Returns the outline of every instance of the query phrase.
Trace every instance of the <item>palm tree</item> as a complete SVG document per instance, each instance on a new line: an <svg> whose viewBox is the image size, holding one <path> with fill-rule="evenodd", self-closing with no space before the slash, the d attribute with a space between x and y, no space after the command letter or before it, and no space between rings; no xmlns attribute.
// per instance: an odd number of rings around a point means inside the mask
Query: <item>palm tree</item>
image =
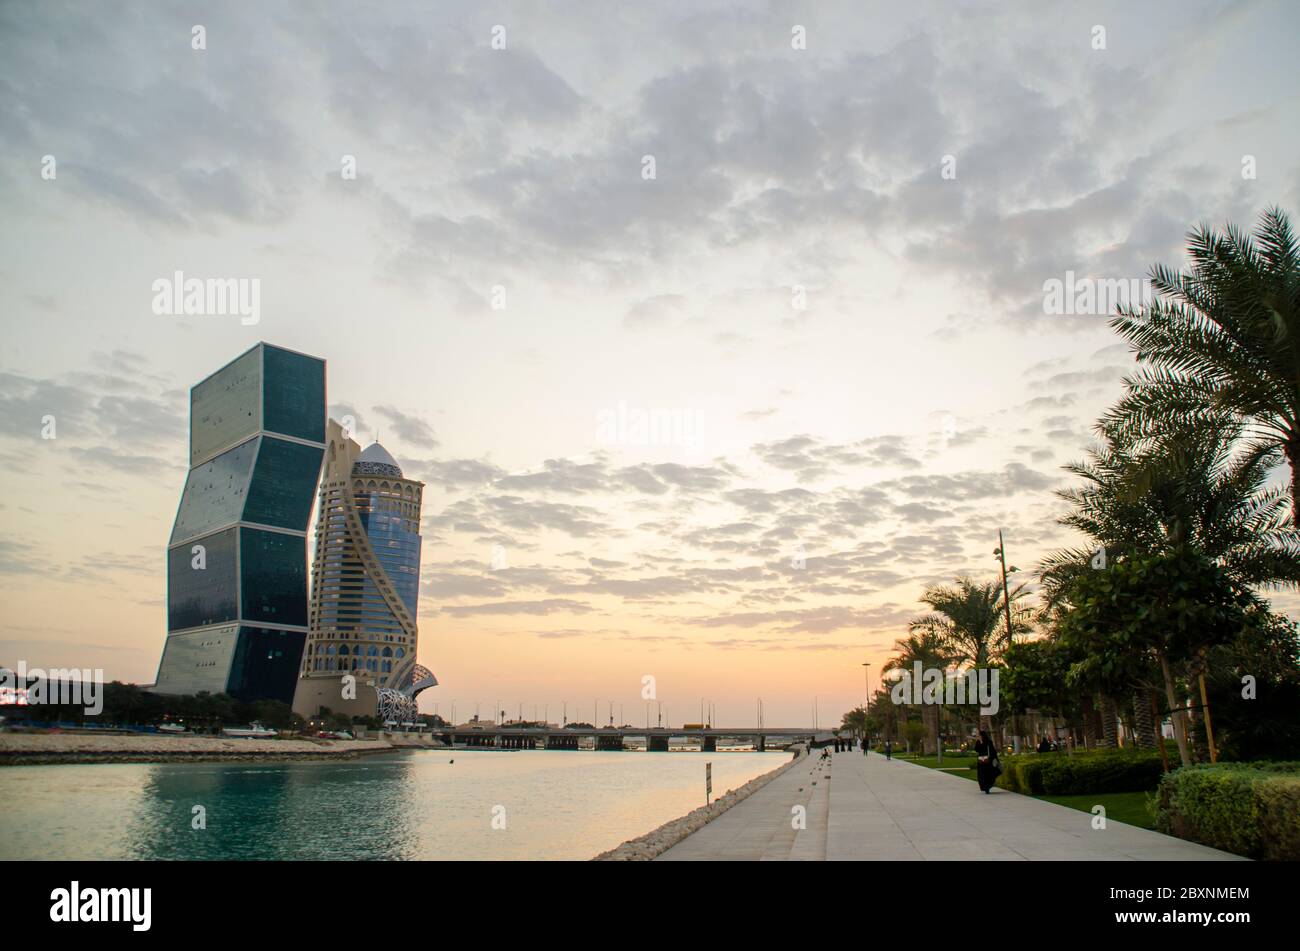
<svg viewBox="0 0 1300 951"><path fill-rule="evenodd" d="M1202 224L1187 235L1191 270L1181 272L1158 264L1149 272L1157 298L1146 307L1123 307L1110 324L1132 345L1140 368L1127 382L1127 392L1105 417L1105 423L1131 436L1146 438L1196 427L1227 412L1247 427L1252 452L1281 451L1290 465L1291 518L1300 528L1300 247L1287 216L1275 206L1263 213L1253 237L1228 224L1221 234Z"/></svg>
<svg viewBox="0 0 1300 951"><path fill-rule="evenodd" d="M883 664L882 673L894 670L910 671L916 663L920 662L922 670L936 669L945 670L958 660L958 655L938 631L931 629L912 630L908 636L895 641L894 649L897 653ZM942 752L939 735L939 705L926 705L922 707L922 719L930 725L929 730L935 740L937 753L941 756Z"/></svg>
<svg viewBox="0 0 1300 951"><path fill-rule="evenodd" d="M841 729L847 731L851 736L862 737L864 744L868 735L869 716L867 711L864 707L860 706L842 714Z"/></svg>
<svg viewBox="0 0 1300 951"><path fill-rule="evenodd" d="M1039 571L1049 606L1066 596L1070 580L1090 568L1099 546L1104 552L1102 563L1136 552L1194 550L1218 563L1230 577L1247 585L1294 586L1300 583L1300 533L1290 524L1288 492L1267 485L1271 471L1283 461L1279 450L1241 451L1242 429L1234 417L1221 413L1191 421L1186 429L1151 440L1137 438L1119 426L1103 429L1103 443L1090 452L1090 459L1064 467L1084 480L1083 485L1056 493L1072 510L1058 521L1090 537L1092 548L1057 551L1044 560Z"/></svg>
<svg viewBox="0 0 1300 951"><path fill-rule="evenodd" d="M1015 634L1032 631L1033 611L1018 603L1029 594L1024 583L1008 589L1011 621L1009 631L1006 623L1007 611L1003 585L999 580L978 584L968 577L961 577L951 586L939 585L928 588L919 600L932 608L932 612L914 619L909 624L910 630L933 630L943 642L951 646L957 661L969 661L976 669L988 667ZM980 723L982 729L991 730L991 717L981 714Z"/></svg>
<svg viewBox="0 0 1300 951"><path fill-rule="evenodd" d="M1082 486L1057 493L1073 507L1060 521L1084 533L1113 560L1133 554L1194 552L1215 562L1229 578L1246 585L1295 586L1300 583L1300 533L1290 524L1288 492L1267 485L1272 471L1283 462L1279 449L1243 448L1243 427L1233 415L1222 411L1186 421L1185 428L1146 440L1121 427L1103 427L1104 443L1090 453L1090 460L1065 467L1085 480ZM1090 570L1094 552L1076 549L1057 552L1044 561L1040 570L1049 606L1068 601L1072 581ZM1154 741L1154 724L1150 718L1152 685L1160 678L1134 670L1127 675L1140 745ZM1109 690L1102 694L1103 724L1107 731L1104 745L1111 745L1114 719ZM1181 715L1175 715L1181 730L1186 730Z"/></svg>
<svg viewBox="0 0 1300 951"><path fill-rule="evenodd" d="M933 630L956 651L957 659L969 661L977 668L988 666L1007 644L1008 636L1032 631L1032 611L1018 603L1029 594L1024 584L1009 589L1012 622L1009 633L1005 621L1004 592L1000 581L977 583L968 577L961 577L952 585L932 586L919 599L931 608L933 612L911 620L909 630Z"/></svg>

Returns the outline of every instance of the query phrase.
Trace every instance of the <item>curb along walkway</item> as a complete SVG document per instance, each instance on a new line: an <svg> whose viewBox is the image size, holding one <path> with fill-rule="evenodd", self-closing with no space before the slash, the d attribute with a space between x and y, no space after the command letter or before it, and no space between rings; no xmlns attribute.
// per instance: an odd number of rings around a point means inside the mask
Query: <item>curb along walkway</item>
<svg viewBox="0 0 1300 951"><path fill-rule="evenodd" d="M740 804L663 853L657 860L922 860L945 859L1006 860L1243 860L1240 856L1110 820L1104 830L1093 830L1091 814L996 788L988 795L981 794L975 782L898 760L888 761L881 755L852 751L835 754L826 767L813 754ZM792 808L798 804L807 808L806 829L792 829Z"/></svg>

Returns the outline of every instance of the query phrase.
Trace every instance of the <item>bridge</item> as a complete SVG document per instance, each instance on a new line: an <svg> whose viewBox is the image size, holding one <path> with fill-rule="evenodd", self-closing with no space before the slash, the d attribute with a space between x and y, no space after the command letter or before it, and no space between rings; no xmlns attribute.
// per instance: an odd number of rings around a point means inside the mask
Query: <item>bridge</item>
<svg viewBox="0 0 1300 951"><path fill-rule="evenodd" d="M596 750L623 750L625 738L644 738L647 751L668 752L672 738L698 740L702 752L716 752L718 738L751 738L757 751L766 751L768 738L784 740L786 745L796 742L806 742L816 746L832 740L834 735L831 731L806 727L787 728L761 727L727 727L683 728L660 727L638 728L628 726L612 727L575 727L571 728L488 726L468 728L462 726L453 728L436 728L431 732L449 744L462 744L472 747L512 749L578 749L580 738L593 738Z"/></svg>

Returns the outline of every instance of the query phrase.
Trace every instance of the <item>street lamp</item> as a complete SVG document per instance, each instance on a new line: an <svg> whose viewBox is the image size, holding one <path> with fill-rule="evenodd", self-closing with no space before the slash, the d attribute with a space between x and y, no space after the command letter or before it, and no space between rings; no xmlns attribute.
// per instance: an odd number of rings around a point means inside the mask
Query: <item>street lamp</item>
<svg viewBox="0 0 1300 951"><path fill-rule="evenodd" d="M870 662L865 662L860 665L864 667L864 672L866 695L866 702L864 708L864 714L869 716L870 697L871 697L869 682L869 672ZM867 743L867 727L864 715L864 743Z"/></svg>
<svg viewBox="0 0 1300 951"><path fill-rule="evenodd" d="M994 554L999 558L1001 567L1001 577L1003 589L1006 630L1006 639L1008 648L1013 644L1013 633L1008 578L1008 573L1016 573L1019 569L1014 566L1007 569L1002 529L998 529L999 545ZM1012 718L1012 726L1014 750L1018 754L1020 750L1020 741L1018 729L1018 718L1013 713Z"/></svg>

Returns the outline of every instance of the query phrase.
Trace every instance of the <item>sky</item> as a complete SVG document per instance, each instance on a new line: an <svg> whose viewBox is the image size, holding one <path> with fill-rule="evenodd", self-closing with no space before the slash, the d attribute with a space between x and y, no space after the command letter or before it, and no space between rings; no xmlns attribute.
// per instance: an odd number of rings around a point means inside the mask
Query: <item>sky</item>
<svg viewBox="0 0 1300 951"><path fill-rule="evenodd" d="M864 699L864 661L873 683L929 584L995 577L998 530L1024 581L1047 552L1081 541L1057 525L1065 463L1084 458L1097 415L1118 396L1133 360L1099 313L1047 313L1050 281L1140 281L1153 263L1182 264L1185 232L1200 222L1249 226L1268 205L1300 211L1300 81L1293 64L1300 8L1289 2L1041 3L609 3L252 4L0 3L0 579L0 664L103 668L107 678L153 682L165 635L165 547L185 476L189 387L260 340L326 358L331 416L353 416L363 445L379 435L409 476L425 481L419 658L442 682L420 698L425 711L540 716L645 722L648 676L667 723L693 722L707 700L719 725L753 724L762 697L767 725L829 724ZM260 281L260 319L154 313L154 281L184 275Z"/></svg>

